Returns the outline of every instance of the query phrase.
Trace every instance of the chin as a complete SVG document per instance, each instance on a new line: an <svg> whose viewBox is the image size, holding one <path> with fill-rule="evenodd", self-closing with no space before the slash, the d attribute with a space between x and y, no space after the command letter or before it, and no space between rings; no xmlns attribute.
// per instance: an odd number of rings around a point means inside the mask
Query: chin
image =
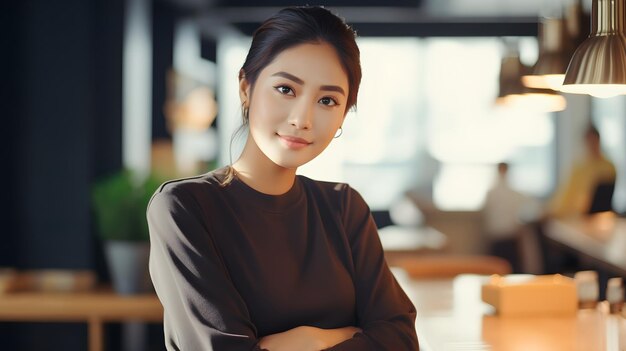
<svg viewBox="0 0 626 351"><path fill-rule="evenodd" d="M275 164L281 167L289 169L295 169L311 161L314 157L290 157L281 156L275 157L270 158Z"/></svg>
<svg viewBox="0 0 626 351"><path fill-rule="evenodd" d="M307 163L309 161L305 162L299 162L280 160L274 160L276 161L272 161L278 166L287 169L296 169L301 166Z"/></svg>

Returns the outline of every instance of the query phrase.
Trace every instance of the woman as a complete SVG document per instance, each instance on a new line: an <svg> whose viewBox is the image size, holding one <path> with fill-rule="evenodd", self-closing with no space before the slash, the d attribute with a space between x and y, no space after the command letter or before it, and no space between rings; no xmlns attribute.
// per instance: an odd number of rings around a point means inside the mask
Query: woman
<svg viewBox="0 0 626 351"><path fill-rule="evenodd" d="M263 23L255 33L249 53L239 75L244 124L250 129L242 154L234 164L197 177L167 182L157 190L148 209L151 243L150 272L157 293L164 306L165 337L168 350L402 350L418 350L414 325L415 309L390 272L384 260L382 248L369 209L359 194L347 185L316 181L296 175L296 169L321 153L339 131L348 109L355 105L361 75L358 49L354 33L341 19L321 7L286 8Z"/></svg>

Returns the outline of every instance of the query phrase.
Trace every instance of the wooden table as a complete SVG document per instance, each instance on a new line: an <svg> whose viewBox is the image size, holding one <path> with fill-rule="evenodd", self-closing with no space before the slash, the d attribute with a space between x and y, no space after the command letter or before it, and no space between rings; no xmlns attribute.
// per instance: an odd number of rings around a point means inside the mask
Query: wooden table
<svg viewBox="0 0 626 351"><path fill-rule="evenodd" d="M407 227L392 225L379 229L379 235L386 259L391 266L397 261L409 256L409 257L417 254L432 253L437 253L441 252L447 247L448 241L446 235L431 227Z"/></svg>
<svg viewBox="0 0 626 351"><path fill-rule="evenodd" d="M474 350L505 351L530 350L537 351L581 351L585 350L604 351L620 351L626 349L626 320L623 316L607 314L605 305L596 310L580 310L575 317L500 317L494 314L494 308L480 300L480 287L489 277L476 275L461 275L454 279L418 281L409 279L402 271L394 268L394 272L398 280L416 306L418 314L416 322L416 327L422 351Z"/></svg>
<svg viewBox="0 0 626 351"><path fill-rule="evenodd" d="M553 220L547 223L545 234L549 239L583 256L592 260L603 267L622 276L626 276L626 218L618 218L605 214L598 214L590 217L575 218L560 220Z"/></svg>
<svg viewBox="0 0 626 351"><path fill-rule="evenodd" d="M70 293L18 292L9 293L0 295L0 321L16 321L83 322L88 323L89 341L89 351L103 351L104 340L103 335L103 323L108 322L127 322L132 321L161 322L163 318L163 309L156 295L152 294L125 296L119 295L107 289L92 292Z"/></svg>

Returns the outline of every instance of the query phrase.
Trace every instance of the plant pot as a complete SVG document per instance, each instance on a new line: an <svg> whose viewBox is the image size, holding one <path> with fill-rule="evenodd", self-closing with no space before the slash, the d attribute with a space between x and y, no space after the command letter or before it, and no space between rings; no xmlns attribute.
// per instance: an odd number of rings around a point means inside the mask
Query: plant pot
<svg viewBox="0 0 626 351"><path fill-rule="evenodd" d="M114 290L119 294L126 295L145 293L150 291L152 287L150 281L148 269L149 249L149 242L116 241L105 241L105 254Z"/></svg>

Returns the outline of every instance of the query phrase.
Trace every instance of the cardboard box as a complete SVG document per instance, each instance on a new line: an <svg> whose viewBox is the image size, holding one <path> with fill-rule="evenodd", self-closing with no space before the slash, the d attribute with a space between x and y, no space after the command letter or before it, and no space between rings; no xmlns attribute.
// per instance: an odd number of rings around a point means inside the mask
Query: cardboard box
<svg viewBox="0 0 626 351"><path fill-rule="evenodd" d="M538 276L527 275L521 276L493 276L488 283L482 286L481 295L483 301L491 305L496 309L496 313L501 316L571 316L576 314L578 305L576 285L573 279L557 274Z"/></svg>

